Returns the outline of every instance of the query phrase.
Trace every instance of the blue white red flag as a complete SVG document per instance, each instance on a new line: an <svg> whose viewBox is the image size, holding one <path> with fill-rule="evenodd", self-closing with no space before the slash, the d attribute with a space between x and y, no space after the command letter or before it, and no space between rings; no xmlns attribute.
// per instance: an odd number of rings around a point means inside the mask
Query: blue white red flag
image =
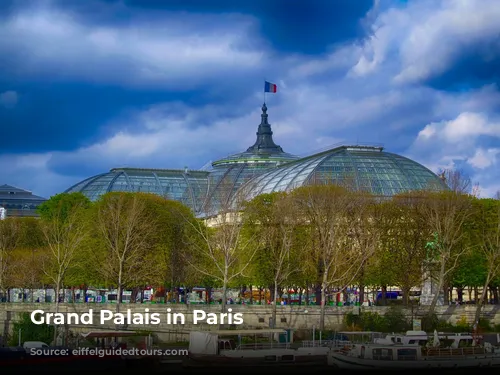
<svg viewBox="0 0 500 375"><path fill-rule="evenodd" d="M265 81L265 92L274 93L278 92L277 91L277 85L274 84L269 82Z"/></svg>

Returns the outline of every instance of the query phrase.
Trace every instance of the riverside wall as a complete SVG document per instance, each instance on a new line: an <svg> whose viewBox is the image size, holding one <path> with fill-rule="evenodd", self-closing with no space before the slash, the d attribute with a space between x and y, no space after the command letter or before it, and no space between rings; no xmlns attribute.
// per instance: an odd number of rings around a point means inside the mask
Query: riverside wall
<svg viewBox="0 0 500 375"><path fill-rule="evenodd" d="M64 303L59 305L59 312L64 313L75 312L79 314L87 313L91 308L94 314L94 325L68 325L69 330L76 332L86 332L100 330L110 330L121 329L154 332L160 341L182 341L186 340L191 330L204 330L217 329L218 325L199 324L193 325L193 310L202 310L206 312L219 314L221 310L221 305L149 304L122 304L119 311L123 313L130 309L132 313L145 313L145 308L149 309L149 313L160 313L161 323L152 325L124 325L118 327L110 322L103 325L99 324L100 310L109 310L116 312L117 304L102 304ZM290 328L296 330L311 330L320 325L320 306L283 306L279 305L277 309L276 328ZM4 336L11 332L13 323L18 320L23 312L30 313L34 310L42 310L47 313L55 311L55 305L48 303L0 303L0 335ZM251 329L269 327L272 314L272 306L250 305L226 305L232 309L232 314L243 313L243 324L230 326L226 324L226 328ZM349 306L326 306L325 323L326 329L341 329L345 314L351 312L355 313L370 311L383 315L390 308L382 306L359 307ZM475 305L466 305L458 306L438 306L435 311L439 318L453 324L464 320L469 323L473 322L475 311ZM500 324L500 305L485 305L481 315L493 324ZM408 319L417 319L426 313L426 307L414 307L402 309ZM183 313L186 319L184 324L167 324L166 317L167 309L171 309L171 313Z"/></svg>

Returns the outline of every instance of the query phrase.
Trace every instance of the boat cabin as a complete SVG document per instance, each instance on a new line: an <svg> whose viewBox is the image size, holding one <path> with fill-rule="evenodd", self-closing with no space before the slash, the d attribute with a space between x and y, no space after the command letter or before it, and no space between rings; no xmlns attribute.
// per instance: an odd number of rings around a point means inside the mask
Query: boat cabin
<svg viewBox="0 0 500 375"><path fill-rule="evenodd" d="M417 345L410 345L406 346L402 345L393 346L387 345L370 345L354 345L347 355L352 357L356 357L361 359L382 360L386 361L399 360L416 360L422 357L422 348Z"/></svg>
<svg viewBox="0 0 500 375"><path fill-rule="evenodd" d="M380 344L391 344L414 345L425 346L428 344L430 336L424 331L407 331L405 335L399 334L391 334L382 339L377 339L373 342ZM440 346L444 347L453 348L469 347L474 345L474 337L469 334L458 334L446 333L440 332L438 336L440 342ZM477 340L475 344L478 344Z"/></svg>

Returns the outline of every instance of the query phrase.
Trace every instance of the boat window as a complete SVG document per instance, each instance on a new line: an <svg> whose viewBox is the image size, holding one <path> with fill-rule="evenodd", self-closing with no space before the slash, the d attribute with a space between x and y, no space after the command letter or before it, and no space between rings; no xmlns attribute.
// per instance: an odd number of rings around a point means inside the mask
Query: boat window
<svg viewBox="0 0 500 375"><path fill-rule="evenodd" d="M393 353L392 349L388 349L378 348L377 349L373 349L373 359L378 360L392 360L393 358Z"/></svg>
<svg viewBox="0 0 500 375"><path fill-rule="evenodd" d="M398 337L397 340L398 343L401 343L401 338Z"/></svg>
<svg viewBox="0 0 500 375"><path fill-rule="evenodd" d="M409 340L409 344L415 344L416 342L416 340Z"/></svg>
<svg viewBox="0 0 500 375"><path fill-rule="evenodd" d="M427 340L419 340L418 345L423 346L425 346L427 344Z"/></svg>
<svg viewBox="0 0 500 375"><path fill-rule="evenodd" d="M397 353L398 359L399 360L416 360L417 358L417 350L415 349L398 349Z"/></svg>

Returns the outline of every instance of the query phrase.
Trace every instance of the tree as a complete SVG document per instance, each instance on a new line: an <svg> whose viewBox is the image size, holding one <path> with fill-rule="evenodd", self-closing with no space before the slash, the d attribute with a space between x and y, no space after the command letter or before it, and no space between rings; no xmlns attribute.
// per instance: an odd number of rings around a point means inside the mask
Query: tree
<svg viewBox="0 0 500 375"><path fill-rule="evenodd" d="M341 290L345 289L357 276L360 269L369 257L365 250L371 251L374 247L371 241L368 248L361 248L362 244L375 234L373 228L366 228L367 232L363 234L357 229L367 225L372 226L366 211L368 206L363 194L353 193L343 187L332 185L313 185L296 189L292 193L293 200L298 210L297 216L310 225L310 238L313 251L311 255L318 267L318 275L321 288L320 329L324 329L325 321L325 308L328 288L334 286Z"/></svg>
<svg viewBox="0 0 500 375"><path fill-rule="evenodd" d="M278 287L288 280L291 275L298 270L297 258L293 251L297 225L294 207L286 193L272 193L259 195L246 205L243 217L245 229L250 237L254 239L255 245L260 259L256 267L262 274L261 281L268 282L267 286L272 284L274 288L273 299L272 324L276 325Z"/></svg>
<svg viewBox="0 0 500 375"><path fill-rule="evenodd" d="M247 238L242 234L243 222L241 216L244 206L245 191L234 193L232 179L224 179L218 184L217 195L205 203L204 210L207 217L203 220L186 220L197 235L195 240L190 240L190 246L194 252L192 257L185 259L195 271L222 284L222 312L226 311L228 285L233 281L245 276L245 272L251 263L257 250L251 248L252 238Z"/></svg>
<svg viewBox="0 0 500 375"><path fill-rule="evenodd" d="M150 251L153 247L157 227L155 218L151 210L148 210L145 200L150 194L140 193L132 193L112 192L104 195L96 202L93 212L94 231L96 235L95 247L89 254L99 266L98 271L104 280L117 287L117 311L119 311L124 288L128 286L141 284L151 276L151 268L152 256Z"/></svg>
<svg viewBox="0 0 500 375"><path fill-rule="evenodd" d="M475 201L477 213L474 222L477 236L475 239L484 258L485 270L485 275L483 289L479 301L476 301L475 326L478 327L482 307L485 300L487 289L492 281L496 278L500 276L500 200L496 199L479 199Z"/></svg>
<svg viewBox="0 0 500 375"><path fill-rule="evenodd" d="M42 219L48 221L52 220L65 221L67 217L73 215L75 207L78 208L89 208L91 204L90 200L83 194L79 192L73 193L61 193L53 196L48 200L42 203L37 209L37 211Z"/></svg>
<svg viewBox="0 0 500 375"><path fill-rule="evenodd" d="M151 276L150 280L154 280L172 292L189 280L189 267L185 260L191 254L188 244L190 239L195 242L196 234L187 222L194 223L196 219L190 209L179 202L167 199L154 195L144 196L146 208L155 219L155 230L153 250L153 262L150 266L154 268L154 272Z"/></svg>
<svg viewBox="0 0 500 375"><path fill-rule="evenodd" d="M467 231L465 230L468 221L472 214L472 197L459 191L450 190L441 192L429 192L424 200L423 213L426 218L433 236L427 247L429 251L427 263L437 275L437 291L433 298L428 312L429 316L433 315L439 298L439 293L443 288L446 278L455 270L459 263L460 258L467 252L471 245L465 241ZM434 265L438 268L434 270Z"/></svg>
<svg viewBox="0 0 500 375"><path fill-rule="evenodd" d="M418 192L407 192L393 197L391 201L385 203L383 213L380 218L384 223L384 240L382 241L389 253L390 261L385 264L386 268L390 268L394 277L394 283L402 288L405 306L409 301L409 293L412 287L419 286L422 280L422 266L425 256L425 248L426 240L431 234L424 212L423 195Z"/></svg>
<svg viewBox="0 0 500 375"><path fill-rule="evenodd" d="M46 206L42 210L43 213L41 225L47 247L47 251L42 259L42 268L44 273L54 286L55 294L55 312L59 312L59 306L60 292L62 288L69 269L73 266L78 251L82 249L82 245L89 234L88 229L83 219L83 212L88 206L88 200L79 199L79 195L67 194L61 194L49 199ZM56 340L57 332L57 328L54 331L54 341Z"/></svg>
<svg viewBox="0 0 500 375"><path fill-rule="evenodd" d="M21 235L21 228L19 219L13 218L7 218L3 220L0 220L0 291L3 298L4 295L8 302L8 290L12 286L11 278L12 274L11 270L14 263L13 260L12 253L17 247L20 241Z"/></svg>

